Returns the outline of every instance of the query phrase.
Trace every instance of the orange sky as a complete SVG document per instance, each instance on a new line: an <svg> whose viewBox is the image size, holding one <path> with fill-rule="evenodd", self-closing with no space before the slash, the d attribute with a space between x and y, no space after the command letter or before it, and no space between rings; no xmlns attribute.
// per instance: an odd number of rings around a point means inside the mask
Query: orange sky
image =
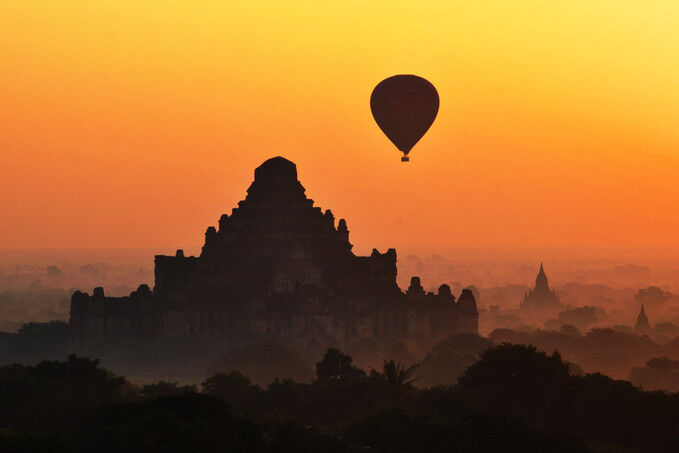
<svg viewBox="0 0 679 453"><path fill-rule="evenodd" d="M199 246L206 228L243 198L257 164L279 154L295 161L309 196L347 221L356 250L452 247L679 247L679 1L608 0L532 1L256 1L28 1L0 3L0 248ZM409 72L425 77L437 87L441 100L438 118L406 163L372 120L368 104L372 88L386 76Z"/></svg>

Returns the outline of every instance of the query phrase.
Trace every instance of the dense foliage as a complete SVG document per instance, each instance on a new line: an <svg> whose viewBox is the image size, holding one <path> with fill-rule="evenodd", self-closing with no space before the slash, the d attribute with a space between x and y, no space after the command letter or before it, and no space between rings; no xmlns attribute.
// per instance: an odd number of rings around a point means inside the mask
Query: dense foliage
<svg viewBox="0 0 679 453"><path fill-rule="evenodd" d="M485 349L478 360L462 372L458 384L423 388L413 386L418 366L386 360L381 368L366 373L353 365L350 357L338 350L329 350L317 366L317 378L310 383L282 380L261 388L239 371L219 372L204 381L199 389L166 381L137 387L101 368L96 361L72 356L63 362L46 361L34 366L15 365L0 367L0 451L184 451L295 452L316 451L339 452L364 451L405 452L425 451L624 452L673 451L679 429L679 395L644 391L625 381L616 381L599 374L576 375L558 353L546 354L528 346L503 344Z"/></svg>
<svg viewBox="0 0 679 453"><path fill-rule="evenodd" d="M46 359L56 359L65 357L68 350L68 323L59 321L54 321L45 323L26 323L16 333L0 332L0 364L15 363L33 364Z"/></svg>

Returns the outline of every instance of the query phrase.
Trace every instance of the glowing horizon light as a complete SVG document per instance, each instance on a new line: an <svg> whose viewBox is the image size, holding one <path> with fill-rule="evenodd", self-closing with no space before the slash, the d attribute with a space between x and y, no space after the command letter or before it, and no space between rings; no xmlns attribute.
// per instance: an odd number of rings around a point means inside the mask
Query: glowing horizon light
<svg viewBox="0 0 679 453"><path fill-rule="evenodd" d="M679 153L679 2L538 1L430 2L385 1L324 4L308 1L217 2L55 2L39 0L0 4L0 99L0 207L0 248L168 246L197 243L205 229L241 200L255 167L271 156L282 155L295 162L309 196L348 221L356 248L372 246L414 249L457 246L502 247L676 247ZM417 158L404 167L371 118L368 100L374 84L393 74L417 74L434 82L442 100L435 125L417 144Z"/></svg>

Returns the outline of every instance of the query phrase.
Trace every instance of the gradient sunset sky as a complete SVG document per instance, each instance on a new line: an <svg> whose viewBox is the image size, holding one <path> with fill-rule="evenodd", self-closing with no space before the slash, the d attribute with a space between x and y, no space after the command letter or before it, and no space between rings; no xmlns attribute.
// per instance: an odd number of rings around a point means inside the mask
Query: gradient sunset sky
<svg viewBox="0 0 679 453"><path fill-rule="evenodd" d="M201 246L204 230L243 198L257 164L279 154L294 161L308 196L346 220L358 253L375 247L417 250L453 247L679 247L679 1L564 1L239 1L0 1L0 248L125 247ZM442 102L435 124L413 150L408 165L372 120L368 102L373 87L385 77L403 73L419 74L436 85Z"/></svg>

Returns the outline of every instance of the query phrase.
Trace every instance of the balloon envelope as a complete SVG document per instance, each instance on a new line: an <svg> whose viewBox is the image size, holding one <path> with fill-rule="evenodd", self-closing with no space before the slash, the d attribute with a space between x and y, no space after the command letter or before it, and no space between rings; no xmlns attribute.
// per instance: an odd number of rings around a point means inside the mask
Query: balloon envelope
<svg viewBox="0 0 679 453"><path fill-rule="evenodd" d="M374 89L371 96L370 103L373 116L380 128L404 155L408 154L414 145L418 142L431 126L437 114L439 106L439 96L434 86L425 79L414 75L397 75L388 78L379 83Z"/></svg>

